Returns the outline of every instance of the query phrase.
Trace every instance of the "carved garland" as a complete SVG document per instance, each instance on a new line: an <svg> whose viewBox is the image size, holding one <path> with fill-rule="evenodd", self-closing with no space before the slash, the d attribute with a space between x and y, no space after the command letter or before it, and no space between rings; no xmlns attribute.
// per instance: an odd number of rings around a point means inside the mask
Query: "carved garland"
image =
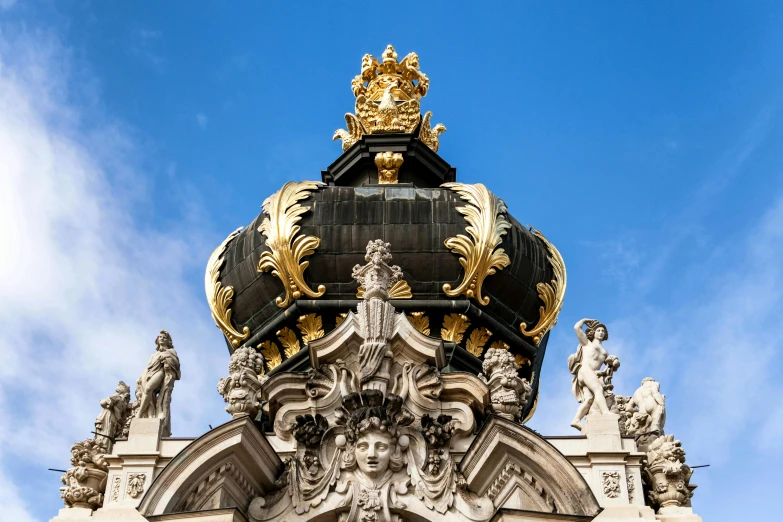
<svg viewBox="0 0 783 522"><path fill-rule="evenodd" d="M459 260L464 270L464 279L454 290L449 283L443 285L444 294L451 297L463 294L468 298L474 298L482 305L488 305L490 298L482 296L482 285L485 278L510 265L510 260L503 248L497 248L502 241L502 237L511 226L504 216L506 209L504 202L492 193L482 184L469 185L455 182L441 185L458 193L462 199L469 204L455 209L463 215L468 225L465 230L472 237L470 238L462 234L446 239L445 244L452 252L460 256Z"/></svg>
<svg viewBox="0 0 783 522"><path fill-rule="evenodd" d="M225 261L223 254L229 242L235 238L243 228L240 227L229 235L215 250L208 260L205 275L205 291L209 307L216 325L221 330L233 347L238 347L241 341L245 340L249 335L249 329L246 325L241 332L234 328L231 322L232 311L229 307L233 299L234 291L233 286L225 286L219 281L220 271Z"/></svg>
<svg viewBox="0 0 783 522"><path fill-rule="evenodd" d="M304 294L314 299L324 295L325 287L320 284L317 291L312 290L304 280L304 272L310 261L301 261L304 257L313 254L320 243L320 239L314 236L297 235L300 229L299 222L303 214L310 210L310 207L303 206L297 202L305 199L323 183L310 181L288 182L276 193L265 200L262 206L267 216L258 229L266 238L266 244L272 251L262 253L257 270L262 273L271 270L273 275L279 278L284 285L285 297L279 296L275 303L282 308L288 307L292 301L300 298Z"/></svg>
<svg viewBox="0 0 783 522"><path fill-rule="evenodd" d="M528 337L532 337L535 344L538 345L549 330L556 325L559 313L562 307L566 290L567 276L564 261L558 250L537 230L531 227L533 234L544 242L549 253L548 259L553 271L553 278L550 283L537 283L538 297L543 301L544 305L540 307L540 316L538 322L531 330L527 330L527 323L522 322L519 327L522 334Z"/></svg>

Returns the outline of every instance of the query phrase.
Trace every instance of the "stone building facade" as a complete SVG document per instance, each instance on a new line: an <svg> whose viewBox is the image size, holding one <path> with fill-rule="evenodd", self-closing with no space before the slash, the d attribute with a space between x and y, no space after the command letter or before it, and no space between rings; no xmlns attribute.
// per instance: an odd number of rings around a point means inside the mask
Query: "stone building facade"
<svg viewBox="0 0 783 522"><path fill-rule="evenodd" d="M321 173L321 181L290 182L264 201L262 213L247 227L231 233L207 260L205 290L215 324L224 333L229 351L228 376L217 383L231 420L196 439L172 438L169 404L181 368L170 336L163 331L130 399L130 387L121 382L115 394L102 401L94 437L75 444L60 493L66 506L51 520L226 521L331 521L344 522L648 520L698 522L690 504L694 488L681 443L665 433L665 399L657 382L647 377L632 396L615 395L611 379L621 362L602 346L610 334L606 325L587 317L573 326L580 347L568 360L577 407L574 436L544 437L524 426L536 410L540 373L549 337L565 298L566 270L562 256L540 231L523 227L508 212L502 200L482 185L456 182L456 170L437 154L443 124L431 125L431 113L421 114L420 104L430 85L414 52L401 59L390 45L378 59L367 54L352 85L357 107L334 137L342 142L343 154Z"/></svg>

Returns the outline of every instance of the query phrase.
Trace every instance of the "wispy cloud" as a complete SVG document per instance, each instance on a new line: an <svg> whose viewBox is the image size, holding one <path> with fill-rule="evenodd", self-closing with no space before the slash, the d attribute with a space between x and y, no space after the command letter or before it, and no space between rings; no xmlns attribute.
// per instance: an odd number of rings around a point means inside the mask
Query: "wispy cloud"
<svg viewBox="0 0 783 522"><path fill-rule="evenodd" d="M201 270L211 248L218 240L190 211L170 230L143 227L134 215L134 203L147 201L145 174L134 168L141 153L117 121L92 121L84 109L70 103L69 88L91 79L72 76L57 39L41 34L13 37L0 35L0 203L0 295L0 419L0 520L49 519L59 505L57 476L45 469L66 467L72 442L88 436L100 407L98 401L110 393L119 379L134 383L152 349L156 332L163 327L171 332L182 361L183 377L173 392L174 435L197 435L228 418L221 414L222 402L213 389L227 361L223 338L210 322L201 288L191 286L185 273ZM47 489L13 487L11 480L20 484L47 483ZM140 187L129 202L126 186Z"/></svg>
<svg viewBox="0 0 783 522"><path fill-rule="evenodd" d="M195 115L195 119L196 123L200 129L204 130L207 128L209 120L207 116L203 113L200 112Z"/></svg>
<svg viewBox="0 0 783 522"><path fill-rule="evenodd" d="M131 38L130 51L132 55L150 64L157 72L161 73L165 72L167 65L167 58L157 49L163 35L161 31L154 30L146 28L142 28L131 32Z"/></svg>

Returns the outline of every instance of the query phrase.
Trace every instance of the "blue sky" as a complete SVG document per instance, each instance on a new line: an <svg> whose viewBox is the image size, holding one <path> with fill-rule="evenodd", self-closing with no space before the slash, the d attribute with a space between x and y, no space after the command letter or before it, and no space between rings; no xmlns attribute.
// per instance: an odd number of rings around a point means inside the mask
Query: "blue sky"
<svg viewBox="0 0 783 522"><path fill-rule="evenodd" d="M210 252L229 232L255 218L263 200L288 180L313 179L340 154L340 144L329 140L353 106L350 84L364 53L380 54L389 42L403 55L416 50L432 86L422 106L448 127L439 150L463 182L482 182L502 197L517 220L534 225L559 247L569 269L566 302L549 344L539 405L531 426L545 434L567 434L575 407L565 361L576 345L571 326L584 316L601 318L610 328L607 349L621 358L615 389L628 396L648 374L658 379L667 398L667 431L682 440L690 464L712 464L696 472L694 508L707 521L770 518L781 466L783 367L777 353L783 305L783 113L783 6L776 2L522 2L513 4L441 2L384 4L232 2L35 2L0 0L0 244L5 245L0 269L0 520L48 520L60 508L59 475L45 468L66 468L70 444L88 435L102 399L120 379L134 382L152 348L157 329L168 328L182 359L183 377L174 392L174 436L196 436L228 419L215 386L229 359L219 332L213 327L203 295L203 267Z"/></svg>

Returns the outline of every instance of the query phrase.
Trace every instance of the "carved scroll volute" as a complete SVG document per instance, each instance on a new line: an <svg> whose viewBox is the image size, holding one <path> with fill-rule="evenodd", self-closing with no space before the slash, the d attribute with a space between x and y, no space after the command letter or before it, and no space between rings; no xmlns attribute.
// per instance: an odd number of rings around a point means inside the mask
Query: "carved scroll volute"
<svg viewBox="0 0 783 522"><path fill-rule="evenodd" d="M482 305L487 305L491 299L482 295L482 285L486 277L495 274L497 270L510 265L510 259L503 249L498 247L502 241L502 237L511 226L505 217L506 207L503 201L492 193L482 184L469 185L455 182L442 184L441 186L458 192L462 200L468 202L466 206L456 208L457 212L463 215L468 225L465 230L471 237L460 234L446 239L445 244L455 254L460 256L459 260L464 270L464 279L455 289L448 283L443 285L444 293L451 298L463 294L468 298L474 298Z"/></svg>
<svg viewBox="0 0 783 522"><path fill-rule="evenodd" d="M304 272L310 261L301 261L304 257L313 254L320 243L320 239L314 236L298 235L301 227L297 224L310 208L297 203L309 197L310 193L325 184L320 182L304 181L302 182L288 182L276 193L265 200L262 207L267 216L258 229L265 237L270 251L262 253L257 268L259 272L271 271L274 276L279 278L283 284L285 294L276 299L276 304L282 308L288 307L292 301L300 298L304 295L313 298L322 297L326 288L321 284L316 291L312 290L304 280Z"/></svg>
<svg viewBox="0 0 783 522"><path fill-rule="evenodd" d="M534 343L538 345L549 330L556 325L558 316L563 304L566 289L567 277L564 261L558 250L537 230L531 227L531 232L545 243L549 254L548 259L553 271L553 278L550 283L537 283L538 294L544 305L539 308L540 316L535 326L529 330L524 322L520 324L520 332L524 335L532 338Z"/></svg>
<svg viewBox="0 0 783 522"><path fill-rule="evenodd" d="M216 325L221 330L233 347L238 347L241 341L245 340L249 335L249 329L246 325L240 333L231 323L232 311L229 307L233 299L234 291L233 286L223 286L219 279L221 269L225 261L223 254L229 242L233 240L243 229L240 227L229 235L213 252L208 261L205 274L205 291L209 307Z"/></svg>

